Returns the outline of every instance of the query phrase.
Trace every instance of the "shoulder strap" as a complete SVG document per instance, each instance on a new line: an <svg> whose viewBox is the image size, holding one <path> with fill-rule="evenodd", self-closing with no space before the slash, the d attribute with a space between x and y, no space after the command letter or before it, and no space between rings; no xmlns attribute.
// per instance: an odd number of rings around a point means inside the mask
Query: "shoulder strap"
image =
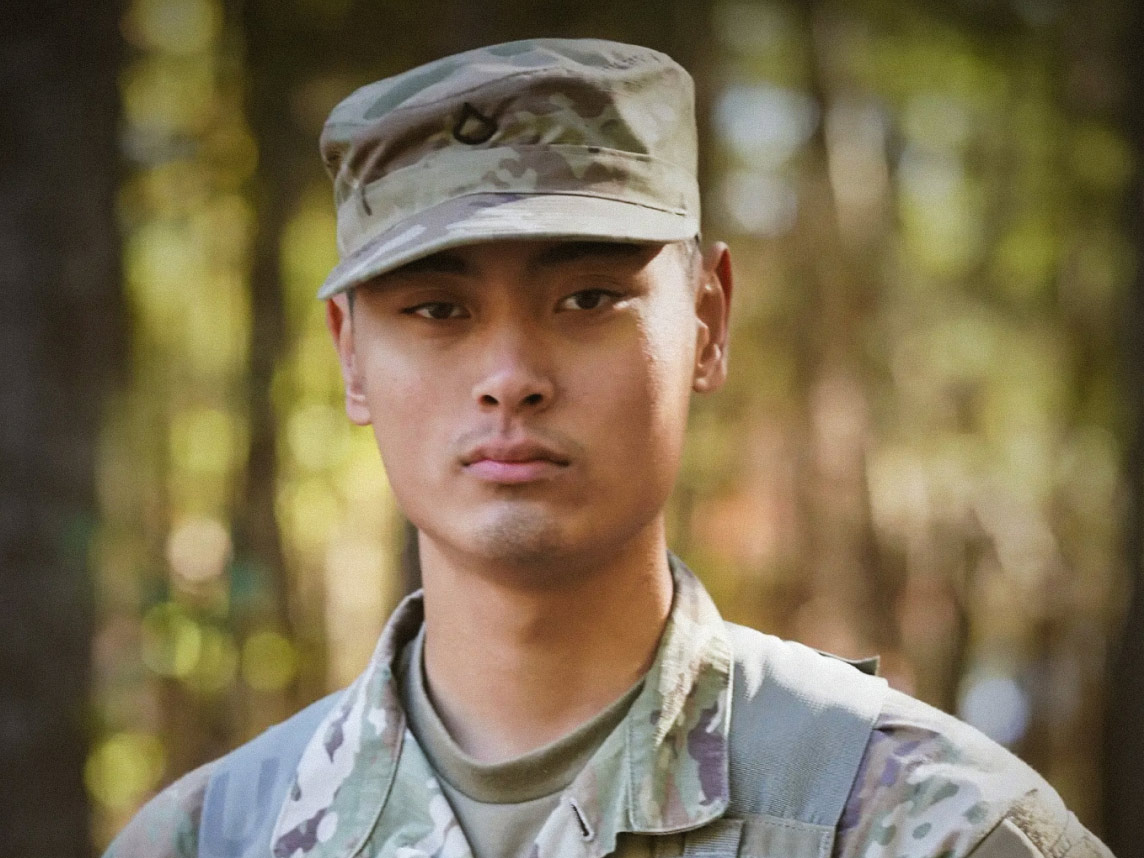
<svg viewBox="0 0 1144 858"><path fill-rule="evenodd" d="M270 858L270 839L278 810L284 801L303 751L324 717L336 703L342 692L336 692L316 702L220 759L213 769L207 786L199 830L198 858Z"/></svg>
<svg viewBox="0 0 1144 858"><path fill-rule="evenodd" d="M871 677L843 661L827 657L803 645L774 638L745 627L728 624L735 660L731 724L731 809L749 813L765 814L833 827L840 818L885 694L885 680Z"/></svg>
<svg viewBox="0 0 1144 858"><path fill-rule="evenodd" d="M727 622L734 658L730 735L730 815L719 822L735 827L738 853L759 858L829 858L837 828L885 695L886 681L867 674L871 663L849 664L800 645ZM710 846L696 842L685 847L685 853L710 853Z"/></svg>

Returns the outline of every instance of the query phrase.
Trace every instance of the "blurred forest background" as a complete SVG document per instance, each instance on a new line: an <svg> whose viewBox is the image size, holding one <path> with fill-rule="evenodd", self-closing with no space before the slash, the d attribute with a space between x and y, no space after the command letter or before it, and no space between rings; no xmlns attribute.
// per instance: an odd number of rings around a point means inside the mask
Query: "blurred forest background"
<svg viewBox="0 0 1144 858"><path fill-rule="evenodd" d="M850 656L879 651L890 682L970 721L1036 766L1122 858L1144 853L1144 610L1141 604L1141 194L1144 28L1134 0L712 0L606 3L581 0L119 0L14 0L0 14L0 805L0 853L11 858L92 855L155 790L355 676L366 660L389 610L417 578L407 527L392 501L370 432L346 421L336 363L314 291L335 260L332 198L316 150L326 112L357 85L478 44L539 35L606 37L663 48L694 72L699 96L706 236L730 241L738 271L729 386L695 402L685 465L669 511L671 545L703 578L728 618Z"/></svg>

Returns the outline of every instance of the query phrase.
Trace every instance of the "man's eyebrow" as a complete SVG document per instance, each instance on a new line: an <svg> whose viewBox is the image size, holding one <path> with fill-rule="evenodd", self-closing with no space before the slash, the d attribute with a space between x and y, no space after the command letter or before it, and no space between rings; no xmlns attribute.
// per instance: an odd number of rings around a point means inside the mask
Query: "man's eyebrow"
<svg viewBox="0 0 1144 858"><path fill-rule="evenodd" d="M588 259L611 260L609 259L630 260L637 259L644 255L648 249L646 245L627 242L597 241L565 241L553 245L536 256L530 263L531 268L567 263Z"/></svg>
<svg viewBox="0 0 1144 858"><path fill-rule="evenodd" d="M462 275L469 272L470 267L461 256L445 251L440 251L418 259L415 259L385 273L382 277L397 276L405 274L431 273L457 274Z"/></svg>
<svg viewBox="0 0 1144 858"><path fill-rule="evenodd" d="M373 286L384 286L392 280L407 275L422 275L427 272L431 275L467 275L471 269L469 264L456 254L445 251L440 251L422 257L418 260L413 260L381 274L365 282Z"/></svg>

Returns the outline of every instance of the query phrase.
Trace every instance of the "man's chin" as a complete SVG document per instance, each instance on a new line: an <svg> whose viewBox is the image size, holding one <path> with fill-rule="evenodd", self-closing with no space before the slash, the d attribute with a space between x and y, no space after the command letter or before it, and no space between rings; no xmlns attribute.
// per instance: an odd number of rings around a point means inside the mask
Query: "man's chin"
<svg viewBox="0 0 1144 858"><path fill-rule="evenodd" d="M592 539L578 539L569 530L567 520L547 515L518 514L499 517L470 532L465 539L464 551L473 555L479 565L500 575L535 584L557 584L571 577L579 577L585 569L599 564L599 541Z"/></svg>
<svg viewBox="0 0 1144 858"><path fill-rule="evenodd" d="M502 517L480 529L474 536L473 544L486 559L512 566L534 567L548 564L567 553L571 547L567 535L559 522L543 516L518 515Z"/></svg>

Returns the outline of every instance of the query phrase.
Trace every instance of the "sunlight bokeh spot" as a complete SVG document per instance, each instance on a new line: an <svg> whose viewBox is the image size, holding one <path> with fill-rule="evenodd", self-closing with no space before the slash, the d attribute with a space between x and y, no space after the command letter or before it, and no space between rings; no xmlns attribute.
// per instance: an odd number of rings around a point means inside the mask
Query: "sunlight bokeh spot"
<svg viewBox="0 0 1144 858"><path fill-rule="evenodd" d="M196 667L202 651L203 637L201 626L175 603L165 602L152 607L143 617L141 625L141 648L143 661L154 672L165 677L186 677Z"/></svg>
<svg viewBox="0 0 1144 858"><path fill-rule="evenodd" d="M165 765L165 753L159 737L147 733L122 732L112 734L99 743L89 754L84 771L84 778L89 794L99 803L113 810L132 807L158 784Z"/></svg>
<svg viewBox="0 0 1144 858"><path fill-rule="evenodd" d="M297 668L297 653L292 643L284 636L274 630L263 630L252 633L246 640L242 650L242 677L249 686L260 691L277 691L289 684L295 676Z"/></svg>
<svg viewBox="0 0 1144 858"><path fill-rule="evenodd" d="M199 654L192 670L182 677L183 682L193 690L204 696L217 694L228 688L236 676L239 659L238 649L231 634L224 630L212 627L203 627Z"/></svg>
<svg viewBox="0 0 1144 858"><path fill-rule="evenodd" d="M1006 675L986 675L970 678L960 700L958 713L965 721L1002 745L1011 747L1020 741L1029 727L1030 711L1029 702L1025 692L1013 677Z"/></svg>
<svg viewBox="0 0 1144 858"><path fill-rule="evenodd" d="M207 268L202 250L192 233L185 228L161 221L153 221L137 228L125 241L124 259L130 296L136 306L141 328L153 337L156 342L166 345L177 343L182 329L181 318L188 295L187 285L207 277Z"/></svg>
<svg viewBox="0 0 1144 858"><path fill-rule="evenodd" d="M344 456L348 448L348 429L350 425L344 413L328 405L314 403L301 408L291 415L287 424L287 434L290 451L297 462L305 469L313 471L328 469Z"/></svg>
<svg viewBox="0 0 1144 858"><path fill-rule="evenodd" d="M767 237L780 236L790 231L795 224L798 208L798 198L792 182L777 173L748 170L743 170L731 174L721 183L719 199L726 217L739 232Z"/></svg>
<svg viewBox="0 0 1144 858"><path fill-rule="evenodd" d="M241 436L237 422L232 415L217 409L209 408L179 412L172 418L171 435L171 452L174 463L184 470L209 474L223 474L229 470L239 452L239 444L244 440Z"/></svg>
<svg viewBox="0 0 1144 858"><path fill-rule="evenodd" d="M774 169L780 167L795 155L816 129L819 116L818 106L808 95L794 90L764 84L744 85L738 84L727 87L720 96L715 108L715 122L731 148L743 161L761 169Z"/></svg>
<svg viewBox="0 0 1144 858"><path fill-rule="evenodd" d="M904 238L909 249L927 273L943 278L961 276L977 261L984 247L983 222L980 195L965 180L963 165L954 156L929 154L908 146L900 164L899 208Z"/></svg>
<svg viewBox="0 0 1144 858"><path fill-rule="evenodd" d="M221 522L212 518L189 518L173 528L168 538L167 549L167 558L174 575L191 583L201 583L220 576L231 554L232 547L229 533Z"/></svg>
<svg viewBox="0 0 1144 858"><path fill-rule="evenodd" d="M279 491L277 499L278 514L284 529L290 533L294 544L305 553L320 552L341 515L342 508L332 487L320 477L297 481Z"/></svg>

